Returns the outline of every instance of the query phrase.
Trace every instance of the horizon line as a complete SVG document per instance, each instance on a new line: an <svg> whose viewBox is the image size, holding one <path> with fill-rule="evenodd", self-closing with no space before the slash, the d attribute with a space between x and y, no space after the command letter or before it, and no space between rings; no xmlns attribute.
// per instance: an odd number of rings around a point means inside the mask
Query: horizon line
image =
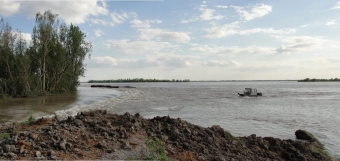
<svg viewBox="0 0 340 161"><path fill-rule="evenodd" d="M121 2L150 2L155 1L159 2L162 1L166 1L164 0L97 0L95 1L102 2L110 1ZM23 2L28 1L26 2L33 1L42 1L46 2L53 1L66 1L64 2L71 1L94 1L92 0L10 0L13 2ZM1 1L7 1L5 0L0 0Z"/></svg>

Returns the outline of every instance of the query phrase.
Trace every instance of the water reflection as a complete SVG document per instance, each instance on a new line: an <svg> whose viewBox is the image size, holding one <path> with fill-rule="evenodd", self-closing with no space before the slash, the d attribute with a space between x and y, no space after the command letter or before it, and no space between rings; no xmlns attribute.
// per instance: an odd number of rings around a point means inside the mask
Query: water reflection
<svg viewBox="0 0 340 161"><path fill-rule="evenodd" d="M11 122L18 122L26 120L32 115L35 117L40 117L48 115L54 114L55 111L67 109L77 106L89 105L94 103L98 101L106 100L110 98L115 97L121 93L120 91L114 89L100 88L92 88L86 84L78 87L76 91L56 95L36 97L4 99L0 99L0 123Z"/></svg>
<svg viewBox="0 0 340 161"><path fill-rule="evenodd" d="M23 98L19 98L5 99L0 100L0 111L1 109L0 118L0 123L9 122L14 122L26 120L31 114L35 117L39 117L52 114L57 110L64 109L75 103L78 99L78 91L73 91L67 93L56 95L36 97Z"/></svg>

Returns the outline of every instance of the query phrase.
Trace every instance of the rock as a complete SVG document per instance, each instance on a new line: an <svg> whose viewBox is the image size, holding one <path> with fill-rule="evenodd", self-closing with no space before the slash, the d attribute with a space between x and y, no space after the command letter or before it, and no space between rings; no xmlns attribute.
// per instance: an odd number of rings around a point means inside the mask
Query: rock
<svg viewBox="0 0 340 161"><path fill-rule="evenodd" d="M77 148L74 148L74 150L77 154L78 153L81 151Z"/></svg>
<svg viewBox="0 0 340 161"><path fill-rule="evenodd" d="M30 137L35 140L37 140L38 136L38 134L30 134Z"/></svg>
<svg viewBox="0 0 340 161"><path fill-rule="evenodd" d="M107 146L105 140L100 141L96 146L99 148L103 148L104 150Z"/></svg>
<svg viewBox="0 0 340 161"><path fill-rule="evenodd" d="M40 151L36 151L35 156L36 157L41 157L41 152Z"/></svg>
<svg viewBox="0 0 340 161"><path fill-rule="evenodd" d="M20 148L19 152L21 153L21 154L26 152L25 147L25 145L22 145Z"/></svg>
<svg viewBox="0 0 340 161"><path fill-rule="evenodd" d="M180 138L179 134L180 134L178 130L179 129L173 129L170 134L171 139L174 141L178 140Z"/></svg>
<svg viewBox="0 0 340 161"><path fill-rule="evenodd" d="M49 150L47 154L49 155L47 156L54 156L55 154L56 153L52 150Z"/></svg>
<svg viewBox="0 0 340 161"><path fill-rule="evenodd" d="M63 142L59 144L60 149L62 150L66 150L66 146L65 142Z"/></svg>
<svg viewBox="0 0 340 161"><path fill-rule="evenodd" d="M14 146L16 145L10 145L9 148L11 152L16 152L17 150L18 149Z"/></svg>
<svg viewBox="0 0 340 161"><path fill-rule="evenodd" d="M3 148L2 146L4 153L6 153L10 152L10 148L9 145L3 145Z"/></svg>
<svg viewBox="0 0 340 161"><path fill-rule="evenodd" d="M123 148L129 150L131 149L131 146L129 142L127 140L125 143L124 141Z"/></svg>
<svg viewBox="0 0 340 161"><path fill-rule="evenodd" d="M314 140L313 136L311 136L311 133L310 135L307 131L303 130L300 130L300 129L296 131L295 134L297 139L306 140Z"/></svg>
<svg viewBox="0 0 340 161"><path fill-rule="evenodd" d="M9 154L8 152L8 156L12 158L16 158L18 156L14 153L10 152Z"/></svg>

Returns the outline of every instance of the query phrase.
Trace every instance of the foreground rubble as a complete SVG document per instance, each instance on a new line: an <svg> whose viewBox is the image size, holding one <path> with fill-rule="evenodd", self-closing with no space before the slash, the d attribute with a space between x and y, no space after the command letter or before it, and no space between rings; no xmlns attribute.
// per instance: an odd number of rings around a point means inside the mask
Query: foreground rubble
<svg viewBox="0 0 340 161"><path fill-rule="evenodd" d="M145 119L138 114L132 115L128 113L121 115L107 113L107 111L96 110L96 111L83 112L74 117L70 117L66 120L60 122L56 119L44 118L38 120L33 123L4 125L0 125L0 134L9 134L7 138L0 140L0 160L15 159L33 159L46 160L55 159L59 160L64 159L70 160L87 159L119 160L124 159L128 159L193 160L306 160L331 160L323 151L322 146L318 141L283 140L270 137L257 137L254 134L247 137L234 137L219 126L213 126L209 128L204 128L187 122L180 119L173 119L167 116L150 119ZM161 148L155 151L150 147L151 143L164 143L164 154L163 159L160 153Z"/></svg>

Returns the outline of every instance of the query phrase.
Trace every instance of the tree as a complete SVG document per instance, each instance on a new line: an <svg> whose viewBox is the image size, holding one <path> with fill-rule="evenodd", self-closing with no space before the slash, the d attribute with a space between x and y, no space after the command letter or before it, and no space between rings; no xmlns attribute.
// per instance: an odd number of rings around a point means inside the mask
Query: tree
<svg viewBox="0 0 340 161"><path fill-rule="evenodd" d="M15 59L13 54L14 50L14 45L16 37L16 35L12 30L11 26L7 23L5 24L3 19L1 17L0 19L0 77L2 84L2 91L6 91L4 92L12 95L12 94L16 93L16 89L13 87L13 83L15 78L14 67Z"/></svg>
<svg viewBox="0 0 340 161"><path fill-rule="evenodd" d="M54 14L50 11L45 11L44 14L36 13L36 25L33 30L32 39L32 43L29 43L24 39L19 31L13 31L10 25L6 23L0 17L0 96L7 94L13 96L24 96L49 93L58 93L71 90L75 90L79 83L78 78L84 75L85 70L84 59L88 56L92 49L92 43L85 41L86 34L82 32L78 26L62 24L60 26L57 18L58 14Z"/></svg>
<svg viewBox="0 0 340 161"><path fill-rule="evenodd" d="M49 10L42 15L40 12L36 14L36 21L37 25L34 27L33 32L33 47L35 48L36 52L35 59L38 61L41 80L40 79L41 88L41 92L44 93L46 92L46 79L47 69L46 69L48 58L48 54L51 50L52 40L55 35L56 37L57 27L58 25L57 14L54 14Z"/></svg>

